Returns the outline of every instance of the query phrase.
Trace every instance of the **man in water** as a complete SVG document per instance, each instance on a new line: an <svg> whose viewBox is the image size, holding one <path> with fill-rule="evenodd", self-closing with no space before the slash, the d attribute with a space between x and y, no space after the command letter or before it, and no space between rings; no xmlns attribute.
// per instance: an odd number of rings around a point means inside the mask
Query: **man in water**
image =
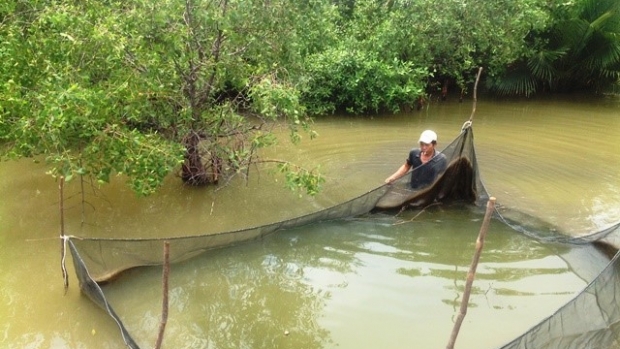
<svg viewBox="0 0 620 349"><path fill-rule="evenodd" d="M412 189L420 189L431 184L436 180L438 176L444 172L447 166L447 160L445 155L435 149L437 142L437 134L431 130L426 130L420 134L419 142L419 148L415 148L410 151L409 156L401 167L393 174L386 179L385 183L391 184L396 180L400 178L413 169L411 176L410 184Z"/></svg>

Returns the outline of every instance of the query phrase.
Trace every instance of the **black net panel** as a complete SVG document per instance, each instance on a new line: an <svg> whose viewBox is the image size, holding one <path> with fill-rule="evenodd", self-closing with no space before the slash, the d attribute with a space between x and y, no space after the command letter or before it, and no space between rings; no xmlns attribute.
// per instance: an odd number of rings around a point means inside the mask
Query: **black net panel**
<svg viewBox="0 0 620 349"><path fill-rule="evenodd" d="M170 242L170 262L176 262L188 259L206 251L258 238L279 230L300 226L314 222L356 216L378 210L399 210L409 207L422 207L441 202L463 201L482 207L489 197L481 179L475 154L472 128L467 126L459 136L431 161L413 170L407 175L390 185L383 185L349 201L306 215L274 223L251 228L217 233L179 237L147 239L117 239L72 237L67 239L82 292L108 313L118 325L126 345L132 349L138 347L106 298L99 284L111 280L120 273L131 268L163 264L162 248L164 240ZM549 318L502 348L618 348L620 309L615 297L619 293L618 268L618 255L606 269L575 299ZM587 243L601 240L619 247L620 224L600 232L579 237L569 237L548 233L548 229L534 219L501 208L497 210L496 217L520 232L544 241L562 241L572 243ZM411 176L430 178L424 185L411 186Z"/></svg>
<svg viewBox="0 0 620 349"><path fill-rule="evenodd" d="M170 242L170 262L178 262L190 258L208 250L262 237L275 231L303 225L313 222L354 216L368 212L373 209L376 202L386 191L385 185L373 190L357 198L331 208L295 218L266 225L245 229L202 235L167 238L139 239L72 238L72 240L80 254L92 278L98 282L104 282L114 278L118 274L125 270L136 267L162 264L162 243L165 239Z"/></svg>
<svg viewBox="0 0 620 349"><path fill-rule="evenodd" d="M130 335L121 320L111 306L98 283L94 281L87 270L84 262L71 239L67 239L69 248L71 252L74 266L77 276L81 291L92 301L106 311L109 316L115 321L119 328L122 337L127 347L134 349L139 349L139 347Z"/></svg>
<svg viewBox="0 0 620 349"><path fill-rule="evenodd" d="M603 349L620 348L620 299L616 298L620 295L620 255L618 252L603 271L579 294L575 298L549 317L513 341L500 348L504 349L596 349ZM603 232L608 238L615 235L614 240L620 232L620 223Z"/></svg>

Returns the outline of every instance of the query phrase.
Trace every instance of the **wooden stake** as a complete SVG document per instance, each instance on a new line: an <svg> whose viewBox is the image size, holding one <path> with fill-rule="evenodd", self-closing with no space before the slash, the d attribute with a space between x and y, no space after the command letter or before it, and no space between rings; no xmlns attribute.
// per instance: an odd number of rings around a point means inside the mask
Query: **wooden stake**
<svg viewBox="0 0 620 349"><path fill-rule="evenodd" d="M162 315L157 340L155 345L155 349L160 349L162 344L166 325L167 323L169 301L168 303L169 275L170 266L169 259L169 241L164 241L164 257L162 277L163 300L162 303Z"/></svg>
<svg viewBox="0 0 620 349"><path fill-rule="evenodd" d="M487 206L484 218L476 243L476 249L467 277L465 289L461 303L459 314L455 323L453 329L449 342L446 348L449 349L453 349L457 337L462 323L467 311L469 299L476 271L477 267L482 251L484 244L484 240L486 236L491 217L495 207L495 198L491 197L487 203Z"/></svg>
<svg viewBox="0 0 620 349"><path fill-rule="evenodd" d="M478 84L483 68L481 67L479 67L478 73L476 78L473 93L473 105L471 114L469 119L470 123L472 121L476 110L477 98L477 90Z"/></svg>

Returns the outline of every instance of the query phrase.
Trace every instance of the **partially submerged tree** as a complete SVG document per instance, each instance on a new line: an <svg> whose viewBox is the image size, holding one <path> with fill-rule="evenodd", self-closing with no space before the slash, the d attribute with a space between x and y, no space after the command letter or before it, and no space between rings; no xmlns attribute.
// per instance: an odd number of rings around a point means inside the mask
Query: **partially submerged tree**
<svg viewBox="0 0 620 349"><path fill-rule="evenodd" d="M151 194L170 173L180 168L182 180L193 185L209 184L246 172L251 165L263 161L274 161L282 164L290 183L312 194L316 193L322 180L317 173L293 166L285 161L260 159L256 151L274 143L273 125L285 119L290 128L293 141L299 140L299 128L306 128L312 137L296 87L291 83L286 69L278 64L285 57L292 61L298 58L297 48L298 12L285 1L233 0L34 1L14 0L0 6L1 35L4 39L0 46L0 101L0 155L17 158L44 156L52 165L50 173L70 178L76 175L92 176L105 183L113 173L126 175L133 189L140 194Z"/></svg>

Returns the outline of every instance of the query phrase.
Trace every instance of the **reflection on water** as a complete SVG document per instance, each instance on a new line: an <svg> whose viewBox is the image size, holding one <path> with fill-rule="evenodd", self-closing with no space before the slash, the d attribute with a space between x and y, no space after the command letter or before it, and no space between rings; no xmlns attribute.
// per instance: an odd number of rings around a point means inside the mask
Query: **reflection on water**
<svg viewBox="0 0 620 349"><path fill-rule="evenodd" d="M411 221L415 213L398 219L376 216L317 224L273 235L264 240L214 252L173 267L171 313L165 339L170 347L267 348L437 347L445 345L456 314L479 223L479 214L436 208ZM209 188L195 190L182 187L173 177L159 194L145 199L136 198L119 179L102 189L88 187L83 205L76 180L67 186L66 222L68 235L127 237L190 235L261 225L315 211L352 198L380 185L404 160L422 129L433 128L439 133L439 149L456 136L463 121L469 118L472 105L448 102L408 115L380 115L372 119L328 118L317 120L315 127L320 136L296 149L283 143L271 152L273 157L295 160L309 168L320 166L328 181L319 197L312 199L291 194L266 173L216 192ZM480 98L474 121L475 140L483 179L489 192L503 205L535 217L568 234L576 235L602 228L620 219L620 155L615 144L620 137L619 100L561 100L487 101ZM79 292L72 273L69 292L64 296L59 262L59 231L57 183L43 174L42 166L25 161L0 163L0 301L0 348L118 348L122 343L114 323ZM489 235L475 281L471 307L456 344L460 347L493 347L507 341L557 309L600 270L600 258L582 248L542 244L527 239L495 222ZM159 320L160 292L159 269L136 269L108 287L114 305L145 348L154 343Z"/></svg>
<svg viewBox="0 0 620 349"><path fill-rule="evenodd" d="M220 348L348 348L371 347L408 348L414 343L423 347L439 347L445 345L458 310L482 214L457 207L427 212L404 224L391 216L377 215L310 225L269 236L263 240L213 252L172 267L171 320L166 337L167 345L177 348L207 347ZM465 325L460 345L493 348L521 333L556 309L586 285L561 257L573 247L562 245L543 245L515 233L499 223L494 223L477 275L471 299L469 317L475 328ZM106 287L111 303L115 305L130 330L146 348L158 324L160 269L134 270ZM491 334L481 339L476 328L483 328ZM502 321L511 322L510 329Z"/></svg>

